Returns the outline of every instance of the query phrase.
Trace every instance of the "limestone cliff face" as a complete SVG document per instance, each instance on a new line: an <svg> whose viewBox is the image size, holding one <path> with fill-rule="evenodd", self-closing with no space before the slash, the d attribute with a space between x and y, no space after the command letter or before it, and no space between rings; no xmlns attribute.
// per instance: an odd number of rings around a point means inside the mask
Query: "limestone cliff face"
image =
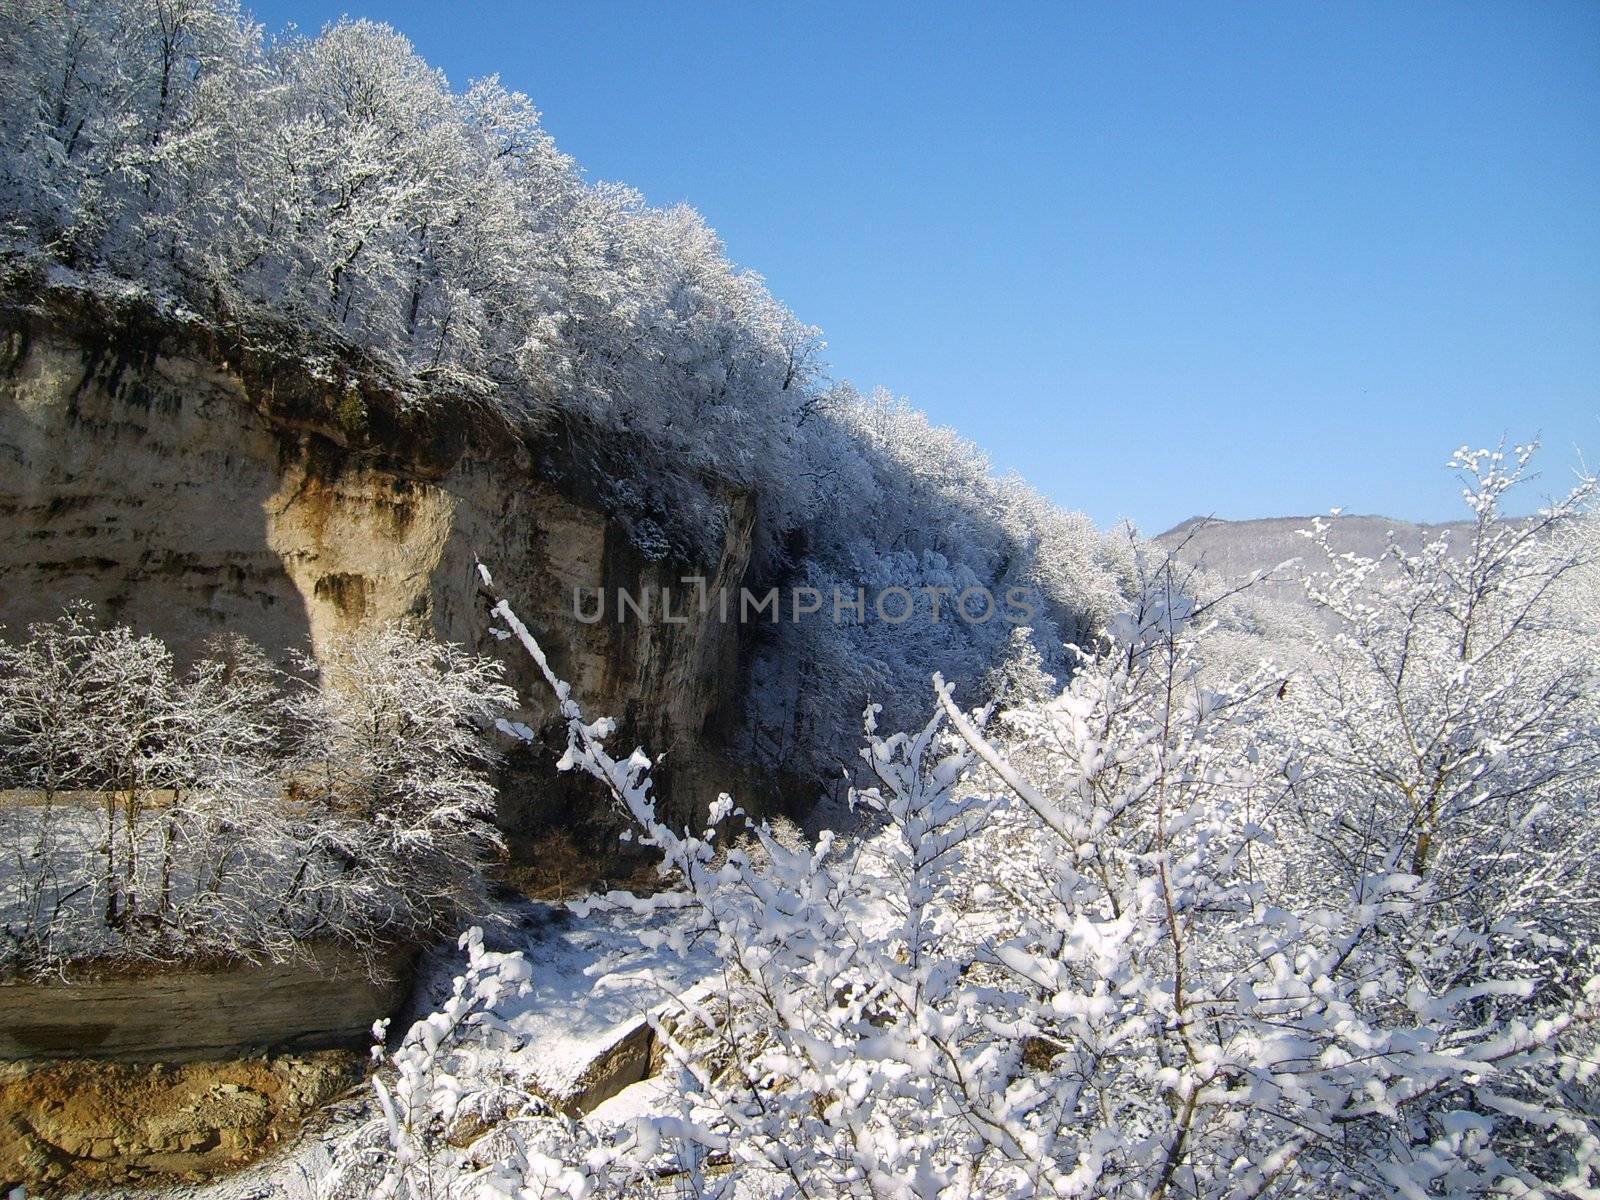
<svg viewBox="0 0 1600 1200"><path fill-rule="evenodd" d="M369 964L360 957L328 945L308 945L298 958L280 963L236 963L58 981L10 983L0 987L0 1060L83 1057L150 1062L174 1062L244 1057L267 1048L299 1050L370 1045L373 1021L392 1017L408 997L416 954L408 949L389 949Z"/></svg>
<svg viewBox="0 0 1600 1200"><path fill-rule="evenodd" d="M0 292L0 622L12 628L56 614L67 599L80 598L191 655L215 632L240 632L272 651L310 650L365 620L414 619L444 639L502 657L529 703L528 722L538 728L552 716L548 697L516 656L491 637L472 562L481 556L592 713L614 715L624 723L618 739L668 755L662 780L672 808L685 812L709 800L734 774L720 749L741 693L739 627L688 609L688 624L575 620L573 589L658 589L695 574L738 587L749 560L756 501L729 493L719 562L699 564L647 561L560 458L560 440L511 429L479 408L410 404L361 364L337 360L313 373L293 353L261 350L259 341L31 280ZM582 830L596 849L609 842L604 801L578 781L555 781L546 752L510 764L502 816L514 844L553 829Z"/></svg>

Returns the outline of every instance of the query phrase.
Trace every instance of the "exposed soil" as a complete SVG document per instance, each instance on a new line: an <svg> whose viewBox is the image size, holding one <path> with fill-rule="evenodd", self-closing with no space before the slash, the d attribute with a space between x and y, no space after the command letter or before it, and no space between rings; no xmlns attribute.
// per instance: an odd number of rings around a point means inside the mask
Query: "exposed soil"
<svg viewBox="0 0 1600 1200"><path fill-rule="evenodd" d="M102 1063L78 1060L0 1066L0 1195L21 1183L29 1196L53 1197L81 1190L198 1181L237 1169L294 1137L311 1114L364 1080L365 1057L352 1051L324 1051L301 1055L168 1065Z"/></svg>
<svg viewBox="0 0 1600 1200"><path fill-rule="evenodd" d="M664 882L655 869L655 860L641 857L631 862L619 862L618 856L602 857L585 851L563 830L529 841L526 850L512 861L494 865L489 873L492 882L500 888L505 898L522 897L545 902L554 902L617 889L648 895L661 889Z"/></svg>

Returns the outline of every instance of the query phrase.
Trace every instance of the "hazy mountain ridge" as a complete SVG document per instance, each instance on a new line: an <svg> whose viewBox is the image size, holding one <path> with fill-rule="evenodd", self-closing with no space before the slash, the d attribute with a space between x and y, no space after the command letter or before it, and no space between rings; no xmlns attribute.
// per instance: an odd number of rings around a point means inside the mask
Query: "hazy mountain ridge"
<svg viewBox="0 0 1600 1200"><path fill-rule="evenodd" d="M1242 520L1224 520L1196 516L1151 539L1159 546L1178 553L1179 558L1225 579L1238 579L1259 571L1268 571L1291 559L1301 559L1303 569L1318 569L1322 553L1298 531L1310 529L1317 518L1293 516ZM1472 527L1469 521L1422 524L1376 515L1342 515L1328 518L1333 524L1331 542L1337 550L1380 559L1392 539L1405 551L1414 552L1444 533L1456 538Z"/></svg>

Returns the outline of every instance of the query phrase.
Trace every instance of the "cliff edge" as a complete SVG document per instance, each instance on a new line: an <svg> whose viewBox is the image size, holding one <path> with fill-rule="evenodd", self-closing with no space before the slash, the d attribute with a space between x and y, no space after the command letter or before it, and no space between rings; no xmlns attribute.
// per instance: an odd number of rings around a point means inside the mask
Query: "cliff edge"
<svg viewBox="0 0 1600 1200"><path fill-rule="evenodd" d="M664 803L686 818L724 789L762 803L724 748L739 714L745 669L739 626L687 606L687 623L579 621L573 617L573 589L682 590L679 578L697 575L737 589L749 564L757 496L729 489L717 493L725 516L717 560L699 563L646 558L600 501L584 431L552 424L521 426L471 397L422 398L396 387L381 365L342 345L312 345L290 325L228 328L132 294L124 296L24 264L0 278L0 623L13 628L54 616L68 599L86 598L107 615L166 640L183 657L221 631L242 634L277 655L317 648L362 621L412 620L442 639L498 655L472 567L481 558L592 712L620 720L619 744L642 744L660 758ZM551 740L512 755L503 774L501 821L514 852L558 830L599 856L615 851L617 821L598 793L549 769L557 735L547 697L515 656L500 654L529 706L524 719Z"/></svg>

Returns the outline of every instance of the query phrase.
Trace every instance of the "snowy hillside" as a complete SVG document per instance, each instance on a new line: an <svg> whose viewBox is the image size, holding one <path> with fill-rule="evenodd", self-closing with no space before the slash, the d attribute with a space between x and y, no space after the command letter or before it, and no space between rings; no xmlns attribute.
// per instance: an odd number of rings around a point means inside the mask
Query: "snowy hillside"
<svg viewBox="0 0 1600 1200"><path fill-rule="evenodd" d="M1005 623L937 620L939 595L974 588L1026 597L1039 652L1056 662L1115 606L1125 573L1116 548L1084 515L1063 511L1018 479L998 479L980 448L887 393L864 394L829 374L821 334L776 301L758 275L731 262L715 231L689 206L655 209L628 186L591 182L551 138L531 100L491 78L455 87L394 29L371 21L340 19L315 36L270 36L228 0L162 5L129 0L88 6L19 0L0 7L0 283L26 295L66 285L144 305L151 339L162 318L197 322L228 339L303 353L351 438L378 426L345 362L363 356L410 412L433 413L451 434L487 423L522 438L532 475L592 499L637 553L690 575L711 575L740 511L754 511L744 586L855 597L857 587L910 592L918 620L836 620L830 604L801 619L751 623L741 652L747 703L731 739L741 760L814 780L836 777L853 731L833 702L845 694L856 711L871 698L909 722L897 698L939 668L971 698L1009 644Z"/></svg>

